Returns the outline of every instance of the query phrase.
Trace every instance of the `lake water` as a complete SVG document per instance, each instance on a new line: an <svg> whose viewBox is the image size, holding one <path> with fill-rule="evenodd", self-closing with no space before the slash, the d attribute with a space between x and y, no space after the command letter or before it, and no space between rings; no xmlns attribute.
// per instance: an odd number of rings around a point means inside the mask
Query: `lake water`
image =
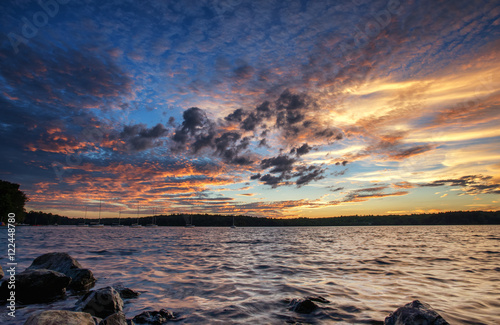
<svg viewBox="0 0 500 325"><path fill-rule="evenodd" d="M349 227L251 228L152 228L106 227L102 229L60 226L56 227L19 227L16 234L18 269L23 271L35 257L48 252L66 252L74 257L85 267L91 269L98 280L96 288L119 283L143 293L137 298L126 301L124 311L129 319L145 310L166 308L177 315L181 324L280 324L292 323L319 324L379 324L391 311L415 299L428 303L452 324L500 324L500 226L419 226ZM285 300L318 294L331 302L312 314L302 315L289 311ZM65 300L49 304L19 306L15 322L5 317L5 305L1 317L13 324L22 324L28 316L40 309L72 309L77 298L70 296ZM5 229L0 234L4 249L0 263L5 270L7 246Z"/></svg>

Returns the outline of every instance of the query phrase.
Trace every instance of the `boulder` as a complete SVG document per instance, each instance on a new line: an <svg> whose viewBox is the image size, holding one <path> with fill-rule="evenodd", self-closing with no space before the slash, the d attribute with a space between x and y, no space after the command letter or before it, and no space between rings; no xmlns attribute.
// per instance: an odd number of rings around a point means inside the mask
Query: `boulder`
<svg viewBox="0 0 500 325"><path fill-rule="evenodd" d="M136 291L129 288L127 288L120 284L118 284L111 286L121 295L119 296L123 299L129 299L138 297L140 294L140 293Z"/></svg>
<svg viewBox="0 0 500 325"><path fill-rule="evenodd" d="M100 322L99 325L127 325L127 321L124 313L123 312L119 312L109 316Z"/></svg>
<svg viewBox="0 0 500 325"><path fill-rule="evenodd" d="M34 315L30 316L24 324L25 325L57 325L61 324L70 325L94 325L95 323L91 315L87 313L67 311L63 310L47 310Z"/></svg>
<svg viewBox="0 0 500 325"><path fill-rule="evenodd" d="M91 291L84 296L81 301L81 304L79 308L81 311L90 313L91 315L96 316L101 318L105 318L115 313L119 312L123 310L123 301L117 291L111 287L107 287L92 291Z"/></svg>
<svg viewBox="0 0 500 325"><path fill-rule="evenodd" d="M169 320L175 318L175 316L170 312L164 309L159 310L161 311L146 311L134 317L133 320L136 324L161 325L165 323Z"/></svg>
<svg viewBox="0 0 500 325"><path fill-rule="evenodd" d="M325 303L329 303L329 301L322 297L318 296L316 297L309 297L297 299L297 298L290 301L288 308L290 310L295 312L304 314L308 314L312 312L318 308L318 306L313 302Z"/></svg>
<svg viewBox="0 0 500 325"><path fill-rule="evenodd" d="M61 273L45 269L38 270L27 270L16 275L15 292L16 301L26 304L47 302L55 300L64 296L67 286L71 283L71 278ZM5 300L9 297L10 291L8 288L8 281L4 281L0 287L0 300Z"/></svg>
<svg viewBox="0 0 500 325"><path fill-rule="evenodd" d="M422 303L418 300L416 300L403 306L399 308L395 311L385 318L384 325L449 325L449 323L445 320L434 310L428 304Z"/></svg>
<svg viewBox="0 0 500 325"><path fill-rule="evenodd" d="M4 275L4 273L2 268L0 265L0 279L2 279Z"/></svg>
<svg viewBox="0 0 500 325"><path fill-rule="evenodd" d="M88 269L84 269L78 262L78 261L66 253L55 252L57 253L47 253L36 258L28 268L28 270L41 269L47 269L59 272L68 276L73 280L68 288L77 291L86 291L93 287L96 281L96 280L92 272Z"/></svg>
<svg viewBox="0 0 500 325"><path fill-rule="evenodd" d="M288 309L295 312L304 314L308 314L314 311L318 307L312 300L308 299L304 299L300 298L301 299L293 299L290 303L288 307Z"/></svg>

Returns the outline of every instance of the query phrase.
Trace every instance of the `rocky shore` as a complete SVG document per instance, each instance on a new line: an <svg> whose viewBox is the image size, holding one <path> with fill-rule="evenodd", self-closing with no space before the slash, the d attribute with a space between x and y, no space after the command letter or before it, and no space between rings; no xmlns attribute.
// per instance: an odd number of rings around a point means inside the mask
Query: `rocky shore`
<svg viewBox="0 0 500 325"><path fill-rule="evenodd" d="M176 314L164 309L157 311L145 311L131 318L127 319L123 311L124 302L139 296L138 291L118 285L92 290L97 280L91 270L83 268L75 259L66 253L55 252L42 255L36 258L26 270L16 275L16 303L23 304L46 303L65 298L68 293L81 296L72 310L46 310L38 312L27 319L24 325L46 325L57 324L80 325L127 325L140 324L159 325L178 320ZM399 308L378 323L388 325L445 325L449 323L427 304L415 300ZM284 308L299 314L309 314L331 302L321 297L313 297L295 298L284 302ZM5 305L9 296L8 280L4 280L0 285L0 303ZM5 275L0 265L0 280Z"/></svg>

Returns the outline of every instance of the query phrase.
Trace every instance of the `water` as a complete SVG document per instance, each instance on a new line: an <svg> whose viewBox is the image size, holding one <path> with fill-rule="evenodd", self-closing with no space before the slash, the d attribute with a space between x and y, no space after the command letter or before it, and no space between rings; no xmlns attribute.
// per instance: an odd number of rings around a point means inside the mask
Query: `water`
<svg viewBox="0 0 500 325"><path fill-rule="evenodd" d="M452 324L500 324L500 226L407 226L373 227L230 228L106 228L59 227L19 227L16 234L18 269L23 271L35 257L47 252L64 251L75 257L83 266L92 270L98 280L97 288L119 283L141 292L140 297L126 301L124 311L129 319L145 310L168 309L178 315L180 324L282 324L291 323L322 324L378 324L397 307L416 299L427 302ZM286 299L319 295L332 302L310 315L301 315L287 310ZM77 298L70 296L65 300L48 304L18 306L16 321L11 324L22 324L28 316L41 309L73 309ZM6 231L2 230L0 235L5 247L0 264L6 268Z"/></svg>

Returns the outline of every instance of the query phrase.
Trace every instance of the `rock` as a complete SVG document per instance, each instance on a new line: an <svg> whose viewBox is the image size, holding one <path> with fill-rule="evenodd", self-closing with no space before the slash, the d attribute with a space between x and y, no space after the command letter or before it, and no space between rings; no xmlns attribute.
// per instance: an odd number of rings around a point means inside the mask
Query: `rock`
<svg viewBox="0 0 500 325"><path fill-rule="evenodd" d="M68 288L77 291L86 291L93 287L96 280L92 272L88 269L84 269L78 262L78 261L66 253L55 252L57 253L47 253L36 258L28 268L28 270L41 269L47 269L59 272L68 276L73 280Z"/></svg>
<svg viewBox="0 0 500 325"><path fill-rule="evenodd" d="M138 315L133 318L133 322L140 324L157 325L161 325L165 323L169 320L175 318L175 316L170 312L164 309L159 310L161 311L146 311Z"/></svg>
<svg viewBox="0 0 500 325"><path fill-rule="evenodd" d="M0 279L3 278L4 274L2 267L0 265Z"/></svg>
<svg viewBox="0 0 500 325"><path fill-rule="evenodd" d="M91 315L87 313L77 312L58 310L47 310L39 313L35 315L30 316L24 325L55 325L59 324L72 325L95 325L94 321Z"/></svg>
<svg viewBox="0 0 500 325"><path fill-rule="evenodd" d="M445 320L434 310L427 304L421 303L418 299L398 309L385 318L384 325L449 325L449 323Z"/></svg>
<svg viewBox="0 0 500 325"><path fill-rule="evenodd" d="M140 293L136 291L129 288L124 287L120 284L118 284L111 286L121 295L119 296L123 299L128 299L137 297L141 294Z"/></svg>
<svg viewBox="0 0 500 325"><path fill-rule="evenodd" d="M290 303L288 309L295 312L304 314L308 314L315 310L317 306L314 302L309 299L293 299Z"/></svg>
<svg viewBox="0 0 500 325"><path fill-rule="evenodd" d="M96 290L90 292L85 295L82 299L81 305L79 309L84 312L87 312L94 316L105 318L115 313L119 312L123 310L123 301L117 291L111 287L107 287Z"/></svg>
<svg viewBox="0 0 500 325"><path fill-rule="evenodd" d="M312 301L321 303L325 304L329 304L331 302L326 299L320 296L311 296L304 298Z"/></svg>
<svg viewBox="0 0 500 325"><path fill-rule="evenodd" d="M289 304L288 309L295 312L304 314L308 314L312 312L319 307L313 302L325 303L329 303L329 301L324 298L320 296L315 296L317 297L308 297L300 299L293 299Z"/></svg>
<svg viewBox="0 0 500 325"><path fill-rule="evenodd" d="M26 304L47 302L55 300L64 296L67 286L71 283L71 278L61 273L45 269L41 269L39 270L27 270L16 275L15 289L16 295L16 301ZM4 300L8 299L11 290L8 287L8 281L3 281L0 287L0 300Z"/></svg>
<svg viewBox="0 0 500 325"><path fill-rule="evenodd" d="M124 313L123 312L119 312L109 316L100 322L99 325L127 325L127 321Z"/></svg>

